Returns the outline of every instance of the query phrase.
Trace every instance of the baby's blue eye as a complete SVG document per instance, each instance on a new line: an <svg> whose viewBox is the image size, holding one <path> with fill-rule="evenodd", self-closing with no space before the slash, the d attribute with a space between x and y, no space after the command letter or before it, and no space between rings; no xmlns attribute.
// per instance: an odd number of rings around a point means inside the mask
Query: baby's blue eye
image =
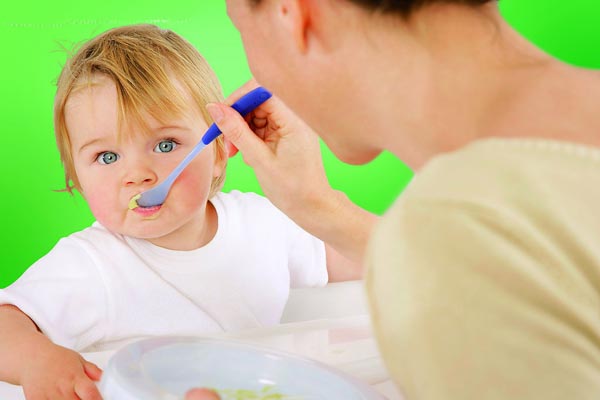
<svg viewBox="0 0 600 400"><path fill-rule="evenodd" d="M156 145L154 149L155 152L161 152L165 153L173 151L177 146L177 143L173 140L163 140Z"/></svg>
<svg viewBox="0 0 600 400"><path fill-rule="evenodd" d="M100 153L97 157L96 161L101 164L111 164L117 161L119 157L118 154L117 154L113 152L108 151Z"/></svg>

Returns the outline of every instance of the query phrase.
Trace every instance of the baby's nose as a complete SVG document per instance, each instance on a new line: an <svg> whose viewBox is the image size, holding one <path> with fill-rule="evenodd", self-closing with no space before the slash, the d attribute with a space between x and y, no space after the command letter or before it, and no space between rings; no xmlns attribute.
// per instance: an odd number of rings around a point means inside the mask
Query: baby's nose
<svg viewBox="0 0 600 400"><path fill-rule="evenodd" d="M157 177L153 170L146 166L137 166L128 170L128 171L124 179L124 186L145 185L149 186L157 182Z"/></svg>

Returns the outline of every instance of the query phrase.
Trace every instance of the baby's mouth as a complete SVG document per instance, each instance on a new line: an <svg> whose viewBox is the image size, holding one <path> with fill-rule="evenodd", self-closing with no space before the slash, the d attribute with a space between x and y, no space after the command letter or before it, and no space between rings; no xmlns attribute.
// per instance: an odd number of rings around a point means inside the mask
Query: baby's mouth
<svg viewBox="0 0 600 400"><path fill-rule="evenodd" d="M162 207L160 204L159 206L143 207L138 207L132 210L136 213L142 215L142 216L147 218L152 217L156 217L158 212L161 208Z"/></svg>
<svg viewBox="0 0 600 400"><path fill-rule="evenodd" d="M157 217L157 212L161 209L162 205L159 205L146 207L138 205L137 201L141 196L141 194L136 194L138 195L133 196L129 202L128 207L131 210L147 218L150 217Z"/></svg>

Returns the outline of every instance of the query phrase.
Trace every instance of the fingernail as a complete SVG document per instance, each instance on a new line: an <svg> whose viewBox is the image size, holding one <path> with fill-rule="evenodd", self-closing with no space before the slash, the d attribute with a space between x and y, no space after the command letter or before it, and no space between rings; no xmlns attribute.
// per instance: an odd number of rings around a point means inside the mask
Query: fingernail
<svg viewBox="0 0 600 400"><path fill-rule="evenodd" d="M224 114L219 105L218 105L214 103L208 103L205 107L208 112L212 118L214 122L218 124L218 123L222 121L224 117Z"/></svg>

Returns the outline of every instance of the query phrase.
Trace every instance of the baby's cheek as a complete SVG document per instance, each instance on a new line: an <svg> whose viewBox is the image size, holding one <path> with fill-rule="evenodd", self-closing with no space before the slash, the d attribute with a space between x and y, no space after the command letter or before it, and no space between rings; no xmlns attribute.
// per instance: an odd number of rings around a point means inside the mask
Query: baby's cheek
<svg viewBox="0 0 600 400"><path fill-rule="evenodd" d="M88 192L85 196L87 202L94 217L103 225L108 228L109 228L113 225L112 221L115 216L114 210L112 210L110 205L112 204L109 198L104 193L92 192Z"/></svg>
<svg viewBox="0 0 600 400"><path fill-rule="evenodd" d="M183 200L191 200L197 203L199 199L203 199L208 195L212 181L212 178L209 173L204 171L184 170L176 182L177 188L178 190L184 198Z"/></svg>
<svg viewBox="0 0 600 400"><path fill-rule="evenodd" d="M201 193L208 192L212 181L212 178L208 172L209 171L193 171L195 170L186 171L185 169L179 177L178 181L182 189L190 193L195 193L199 194Z"/></svg>

